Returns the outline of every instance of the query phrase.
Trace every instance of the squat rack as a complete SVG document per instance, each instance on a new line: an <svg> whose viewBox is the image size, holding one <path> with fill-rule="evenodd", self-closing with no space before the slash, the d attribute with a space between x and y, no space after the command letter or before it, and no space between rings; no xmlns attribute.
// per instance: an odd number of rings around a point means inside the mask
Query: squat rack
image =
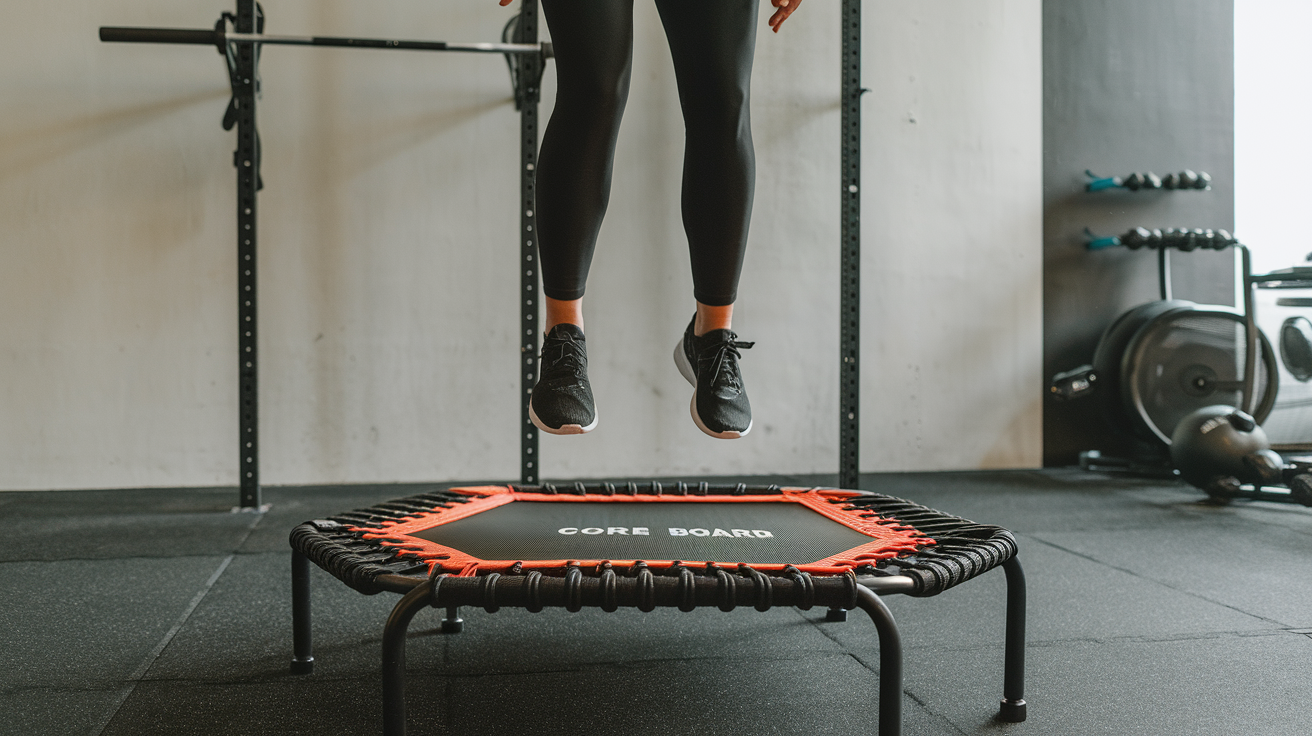
<svg viewBox="0 0 1312 736"><path fill-rule="evenodd" d="M516 106L520 114L520 208L521 394L520 483L538 484L538 432L528 415L528 400L538 371L536 229L534 186L538 149L538 110L541 80L546 60L552 56L551 44L538 42L538 0L521 0L520 12L505 26L500 43L472 43L264 34L264 9L254 0L236 0L236 13L223 12L213 29L100 27L100 41L202 45L214 46L226 60L232 96L222 123L225 130L237 129L237 147L232 161L237 170L238 365L239 369L239 506L244 509L262 509L259 454L257 235L258 192L262 187L260 141L256 121L260 82L258 65L261 45L288 45L503 54L509 66ZM858 486L860 273L860 96L865 91L860 84L861 17L859 0L842 0L841 245L839 486L852 489Z"/></svg>

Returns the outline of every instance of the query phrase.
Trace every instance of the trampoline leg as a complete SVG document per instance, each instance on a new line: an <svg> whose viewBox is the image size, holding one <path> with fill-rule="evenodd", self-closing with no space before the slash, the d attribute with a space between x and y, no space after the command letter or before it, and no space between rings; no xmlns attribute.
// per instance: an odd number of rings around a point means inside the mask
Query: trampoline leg
<svg viewBox="0 0 1312 736"><path fill-rule="evenodd" d="M382 667L384 736L404 736L406 729L405 702L405 645L408 626L417 612L430 604L430 584L426 582L409 591L394 607L386 624L383 636Z"/></svg>
<svg viewBox="0 0 1312 736"><path fill-rule="evenodd" d="M291 558L294 654L289 670L293 674L309 674L313 672L311 603L310 588L310 567L308 558L298 550L293 549Z"/></svg>
<svg viewBox="0 0 1312 736"><path fill-rule="evenodd" d="M1007 722L1021 722L1026 720L1026 703L1023 698L1024 690L1026 591L1024 575L1020 563L1014 557L1003 565L1007 582L1007 600L1004 681L1004 695L998 715L999 720Z"/></svg>
<svg viewBox="0 0 1312 736"><path fill-rule="evenodd" d="M880 641L879 736L901 736L902 681L902 653L899 633L891 612L879 596L863 586L857 586L859 607L869 614L877 629Z"/></svg>
<svg viewBox="0 0 1312 736"><path fill-rule="evenodd" d="M458 606L449 606L446 610L446 615L441 624L441 629L442 633L460 633L463 628L463 620L460 618Z"/></svg>

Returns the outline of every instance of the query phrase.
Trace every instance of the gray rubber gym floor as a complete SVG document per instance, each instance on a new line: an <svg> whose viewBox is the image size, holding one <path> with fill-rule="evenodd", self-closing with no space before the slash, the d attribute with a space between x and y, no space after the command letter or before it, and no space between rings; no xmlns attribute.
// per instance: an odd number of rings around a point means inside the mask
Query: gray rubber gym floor
<svg viewBox="0 0 1312 736"><path fill-rule="evenodd" d="M1028 722L1008 726L991 720L1001 693L1004 583L999 570L932 599L889 598L905 646L905 734L1141 734L1294 735L1312 731L1312 508L1255 503L1208 507L1185 485L1062 471L885 475L863 477L863 488L897 495L977 521L1004 525L1017 533L1029 583ZM266 488L273 509L263 515L229 513L234 489L0 493L5 538L0 556L0 732L16 734L367 734L380 732L379 652L382 624L396 596L361 597L322 571L313 571L317 670L309 677L289 676L290 620L287 532L298 522L431 488L394 486ZM429 609L411 626L409 704L412 733L473 734L833 734L874 733L877 641L874 627L857 612L845 623L824 623L824 611L635 612L467 612L465 633L448 637L435 632L439 612ZM825 477L770 477L749 481L832 485Z"/></svg>

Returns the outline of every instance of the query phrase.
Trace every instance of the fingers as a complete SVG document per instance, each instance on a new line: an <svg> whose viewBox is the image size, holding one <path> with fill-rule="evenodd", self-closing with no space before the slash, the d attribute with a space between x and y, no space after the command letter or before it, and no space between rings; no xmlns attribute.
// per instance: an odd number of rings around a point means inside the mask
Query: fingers
<svg viewBox="0 0 1312 736"><path fill-rule="evenodd" d="M770 18L768 23L776 34L784 22L797 8L801 4L802 0L771 0L773 6L777 8L775 12Z"/></svg>

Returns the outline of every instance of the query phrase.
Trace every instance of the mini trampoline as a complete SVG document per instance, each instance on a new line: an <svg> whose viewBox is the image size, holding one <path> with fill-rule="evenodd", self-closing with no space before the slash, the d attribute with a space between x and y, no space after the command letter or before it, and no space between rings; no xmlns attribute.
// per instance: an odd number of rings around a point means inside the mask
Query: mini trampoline
<svg viewBox="0 0 1312 736"><path fill-rule="evenodd" d="M648 613L658 606L690 611L698 607L769 609L774 606L828 607L830 620L842 620L848 610L859 608L871 616L880 638L879 735L894 736L901 731L902 659L899 633L881 595L932 596L1001 565L1008 585L1003 699L998 719L1014 722L1026 719L1023 696L1025 585L1013 534L999 527L978 524L893 497L860 491L767 486L632 483L467 487L416 495L297 526L291 533L293 585L294 673L312 672L309 566L310 560L362 594L402 593L384 628L382 665L384 734L405 734L405 637L410 621L419 610L431 606L447 610L441 629L451 634L461 629L460 606L479 606L492 613L503 607L617 610L629 606Z"/></svg>

